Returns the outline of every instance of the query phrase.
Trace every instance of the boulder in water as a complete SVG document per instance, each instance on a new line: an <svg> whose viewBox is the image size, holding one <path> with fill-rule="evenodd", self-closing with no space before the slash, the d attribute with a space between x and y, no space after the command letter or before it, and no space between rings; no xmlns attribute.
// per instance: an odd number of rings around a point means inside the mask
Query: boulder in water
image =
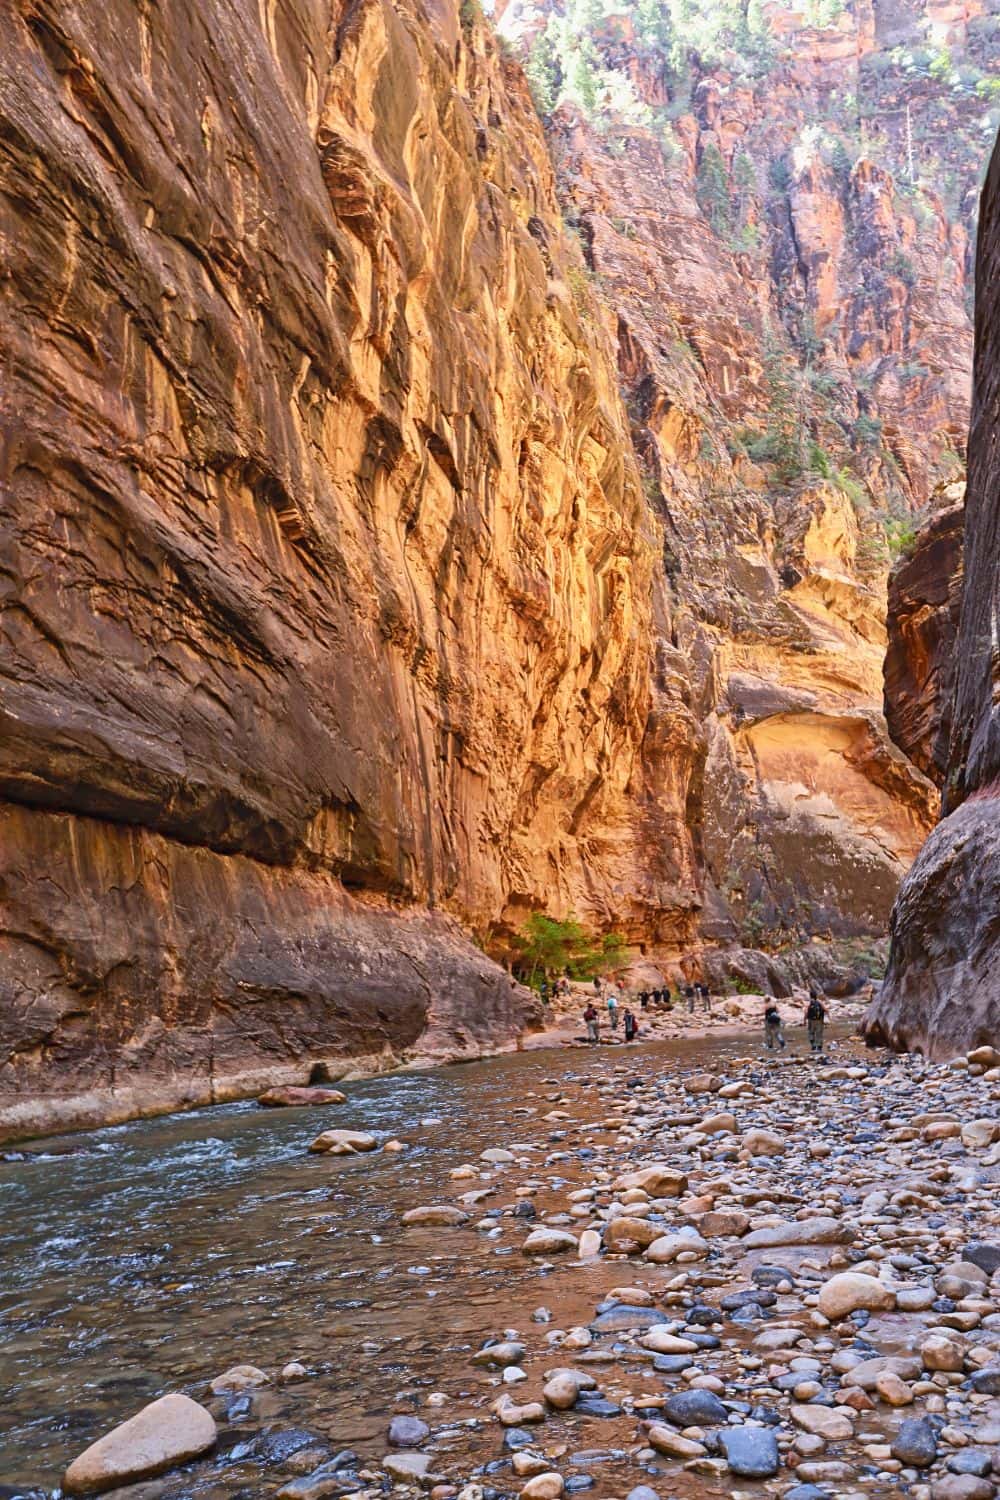
<svg viewBox="0 0 1000 1500"><path fill-rule="evenodd" d="M258 1104L267 1107L281 1107L314 1106L344 1103L346 1096L338 1090L320 1087L304 1086L273 1087L258 1097Z"/></svg>
<svg viewBox="0 0 1000 1500"><path fill-rule="evenodd" d="M208 1451L215 1444L217 1431L215 1421L206 1409L185 1395L177 1393L159 1398L90 1446L71 1463L63 1478L63 1489L70 1495L96 1494L160 1474Z"/></svg>

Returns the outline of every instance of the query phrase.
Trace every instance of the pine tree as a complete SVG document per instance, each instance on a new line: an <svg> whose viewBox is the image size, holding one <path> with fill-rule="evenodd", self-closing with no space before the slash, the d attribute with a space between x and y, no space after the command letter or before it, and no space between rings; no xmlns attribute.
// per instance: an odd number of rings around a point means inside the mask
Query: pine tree
<svg viewBox="0 0 1000 1500"><path fill-rule="evenodd" d="M556 45L548 27L533 40L525 67L525 72L534 103L539 114L548 114L554 109L558 98L559 72Z"/></svg>
<svg viewBox="0 0 1000 1500"><path fill-rule="evenodd" d="M720 151L714 142L709 142L702 154L697 170L696 193L698 202L715 232L722 238L732 232L732 215L726 166Z"/></svg>
<svg viewBox="0 0 1000 1500"><path fill-rule="evenodd" d="M569 77L570 90L586 116L590 119L596 111L597 97L597 78L587 50L582 47L577 47L570 66Z"/></svg>
<svg viewBox="0 0 1000 1500"><path fill-rule="evenodd" d="M790 484L800 477L804 466L801 412L801 394L797 370L793 374L788 353L768 326L765 330L763 354L764 375L768 390L767 447L779 479Z"/></svg>

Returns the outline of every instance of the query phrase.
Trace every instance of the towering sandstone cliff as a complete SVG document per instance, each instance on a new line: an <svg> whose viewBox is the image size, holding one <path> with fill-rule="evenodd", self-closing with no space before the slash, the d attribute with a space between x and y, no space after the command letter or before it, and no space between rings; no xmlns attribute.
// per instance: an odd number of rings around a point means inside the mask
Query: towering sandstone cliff
<svg viewBox="0 0 1000 1500"><path fill-rule="evenodd" d="M684 97L664 60L606 16L592 34L643 108L605 99L596 124L568 100L541 127L524 77L470 3L383 0L81 5L15 0L0 71L4 485L0 771L0 1129L73 1118L242 1092L307 1060L463 1053L509 1038L531 1014L528 1000L495 962L530 908L574 914L669 956L708 944L792 945L812 931L843 937L877 933L937 808L933 785L888 739L880 708L887 556L884 543L960 464L969 334L962 296L976 128L961 90L912 89L898 58L880 76L929 136L941 98L952 113L953 203L894 188L888 148L854 142L846 160L807 129L819 106L839 117L842 61L898 48L932 10L854 11L818 33L777 9L769 22L781 66L751 83L689 52ZM965 11L942 22L953 48L979 46ZM523 13L529 37L549 13Z"/></svg>
<svg viewBox="0 0 1000 1500"><path fill-rule="evenodd" d="M240 1088L303 1055L397 1053L418 1042L455 1049L510 1037L525 1018L524 999L445 914L484 929L510 899L541 890L582 905L641 885L634 854L661 843L657 804L632 794L648 709L648 627L653 546L611 363L574 305L545 145L519 71L502 63L483 29L464 37L454 8L293 2L267 10L223 4L68 7L25 0L18 8L3 77L5 431L2 890L2 1088L9 1101L44 1089L141 1088L144 1097Z"/></svg>
<svg viewBox="0 0 1000 1500"><path fill-rule="evenodd" d="M892 918L892 948L886 981L867 1019L871 1038L943 1056L997 1039L1000 1029L1000 659L997 647L998 591L1000 547L1000 146L995 150L984 191L976 277L976 350L963 559L931 558L941 535L926 534L913 562L924 560L935 600L960 593L960 610L939 611L932 633L939 643L935 652L924 651L928 633L906 628L908 620L934 618L931 609L902 614L900 662L917 662L916 670L905 672L897 715L909 728L917 724L906 688L922 676L920 662L950 661L950 670L934 669L924 709L921 744L934 761L944 786L943 819L923 848L901 890ZM901 648L907 634L912 648L907 655Z"/></svg>

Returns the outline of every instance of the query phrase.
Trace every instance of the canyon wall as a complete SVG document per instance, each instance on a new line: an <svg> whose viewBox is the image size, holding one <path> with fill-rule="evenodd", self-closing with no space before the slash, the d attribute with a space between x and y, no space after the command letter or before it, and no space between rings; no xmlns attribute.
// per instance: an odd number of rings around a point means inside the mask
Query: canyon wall
<svg viewBox="0 0 1000 1500"><path fill-rule="evenodd" d="M863 142L846 163L809 128L820 106L840 118L843 49L867 56L868 12L820 32L798 21L756 81L695 57L681 86L626 18L602 18L593 35L646 110L625 120L610 95L592 118L566 101L541 124L523 72L469 0L285 0L261 10L214 0L157 8L15 0L0 68L0 338L4 352L0 746L0 1130L14 1132L241 1094L323 1059L333 1070L476 1052L511 1040L537 1013L500 964L530 909L574 915L667 960L763 947L778 956L812 934L863 942L882 931L901 878L937 814L936 787L889 739L880 707L888 538L961 467L969 332L963 297L971 139L965 105L950 112L958 181L952 206L895 187L885 151ZM919 126L942 101L899 86ZM555 13L524 12L526 38Z"/></svg>
<svg viewBox="0 0 1000 1500"><path fill-rule="evenodd" d="M518 68L504 63L484 28L464 34L455 8L292 2L259 14L225 5L68 7L25 0L12 19L2 78L4 461L2 984L4 1099L145 1087L184 1093L306 1055L408 1052L426 1031L499 1044L531 1017L530 1001L441 911L483 935L504 905L551 891L562 903L588 906L645 886L634 865L651 850L659 881L688 856L683 828L661 838L657 802L632 795L649 708L648 627L655 530L645 511L611 359L572 285L545 144ZM366 964L368 945L396 956Z"/></svg>
<svg viewBox="0 0 1000 1500"><path fill-rule="evenodd" d="M959 617L944 631L945 644L951 631L948 689L936 715L929 713L927 740L940 763L945 815L921 851L901 889L892 917L890 960L885 982L866 1019L870 1039L943 1057L995 1040L1000 1030L1000 722L1000 663L997 650L998 562L1000 555L1000 146L994 152L983 195L976 275L976 350ZM942 600L948 589L947 557L939 557L935 597ZM946 757L938 751L944 732L948 735ZM951 568L955 591L959 567Z"/></svg>
<svg viewBox="0 0 1000 1500"><path fill-rule="evenodd" d="M604 7L579 0L512 0L500 9L500 30L524 59L545 119L567 226L581 242L593 289L616 334L620 377L648 500L664 531L662 602L654 617L663 688L695 725L696 769L686 806L703 874L688 941L727 941L778 950L817 932L840 940L884 930L899 881L933 823L938 802L930 779L892 745L881 710L887 573L919 514L947 502L963 464L972 340L965 290L984 108L969 69L989 55L990 37L971 14L944 18L925 5L843 7L826 27L790 7L767 7L767 28L749 36L737 7ZM932 42L950 47L954 78L917 47Z"/></svg>

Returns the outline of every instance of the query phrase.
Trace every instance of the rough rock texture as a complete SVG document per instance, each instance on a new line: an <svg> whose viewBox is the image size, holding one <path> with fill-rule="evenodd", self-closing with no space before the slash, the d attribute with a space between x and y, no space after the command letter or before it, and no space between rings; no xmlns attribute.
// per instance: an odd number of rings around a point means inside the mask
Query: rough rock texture
<svg viewBox="0 0 1000 1500"><path fill-rule="evenodd" d="M464 946L442 941L423 995L411 993L406 941L387 987L370 995L321 951L340 929L346 887L418 910L446 906L483 931L507 902L554 897L586 908L639 885L633 861L658 845L655 807L635 840L636 802L625 798L647 722L650 539L612 365L574 307L544 141L516 66L504 64L482 30L463 38L455 9L297 3L239 16L219 3L161 11L21 4L7 27L2 86L5 396L4 647L0 788L8 803L3 984L10 1047L0 1072L5 1095L103 1087L135 1063L187 1091L191 1071L258 1076L274 1055L324 1054L345 1012L354 1018L339 1047L415 1043L428 1013L436 1028L501 1038L526 1017L505 976ZM360 917L375 947L396 945L398 923L367 907ZM250 940L261 954L253 973L225 963ZM228 1011L221 1054L207 1038L220 1007ZM290 958L321 932L314 958ZM387 1011L369 1036L376 998Z"/></svg>
<svg viewBox="0 0 1000 1500"><path fill-rule="evenodd" d="M251 1095L275 1083L305 1081L309 1059L326 1061L331 1078L353 1069L391 1066L418 1049L427 1059L476 1055L515 1035L529 1015L523 991L473 946L446 914L399 910L352 895L306 867L275 868L241 855L224 856L141 830L76 816L9 806L0 812L0 884L3 912L0 1048L5 1059L0 1129L9 1136Z"/></svg>
<svg viewBox="0 0 1000 1500"><path fill-rule="evenodd" d="M772 20L789 22L765 70L751 76L736 47L712 61L694 53L678 69L635 7L596 21L589 35L598 102L589 112L563 92L547 126L567 221L578 231L597 291L616 328L620 375L650 504L663 526L663 573L656 576L654 712L671 730L670 757L690 767L682 809L698 854L694 885L676 890L678 939L691 944L735 941L772 948L816 931L839 938L884 930L898 885L937 814L935 790L891 744L882 714L887 538L962 460L972 336L964 299L966 219L937 200L898 193L883 150L862 151L843 89L870 87L869 53L885 54L922 26L923 6L905 5L890 38L862 5L822 32L775 8ZM912 98L920 133L946 102L963 179L974 180L973 154L962 132L979 127L973 104L927 80L916 89L890 71L879 86L885 120ZM537 76L541 47L560 43L559 6L546 0L510 0L499 23Z"/></svg>
<svg viewBox="0 0 1000 1500"><path fill-rule="evenodd" d="M884 666L884 705L891 738L936 785L942 786L946 777L951 726L951 700L962 589L963 504L955 504L938 513L921 531L914 546L890 575L888 601L888 645Z"/></svg>
<svg viewBox="0 0 1000 1500"><path fill-rule="evenodd" d="M1000 544L1000 147L994 153L983 194L976 280L976 352L964 547L964 578L957 641L943 820L932 833L902 887L893 915L891 957L885 982L866 1019L869 1038L899 1047L917 1047L934 1056L947 1056L979 1044L994 1043L1000 1031L1000 702L1000 666L996 646Z"/></svg>

